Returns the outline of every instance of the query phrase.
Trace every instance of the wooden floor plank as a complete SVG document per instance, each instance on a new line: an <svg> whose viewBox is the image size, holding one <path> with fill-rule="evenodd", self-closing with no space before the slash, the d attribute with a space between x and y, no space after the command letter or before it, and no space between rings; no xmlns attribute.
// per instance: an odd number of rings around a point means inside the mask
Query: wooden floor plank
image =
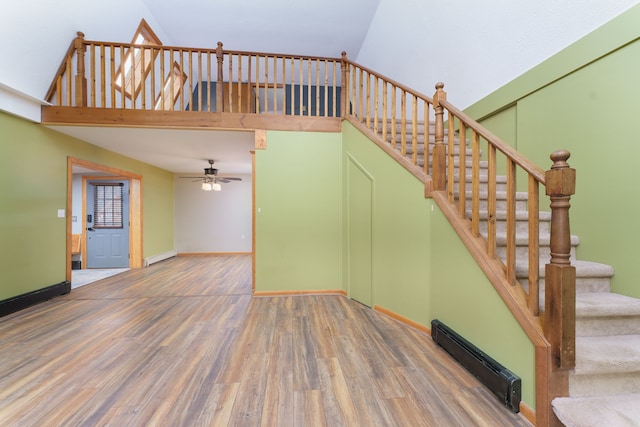
<svg viewBox="0 0 640 427"><path fill-rule="evenodd" d="M522 417L511 413L489 392L431 341L429 336L344 297L327 295L268 297L251 297L251 256L220 256L212 257L178 257L141 269L134 269L76 289L69 294L0 318L0 423L3 427L54 425L119 426L397 426L530 426Z"/></svg>

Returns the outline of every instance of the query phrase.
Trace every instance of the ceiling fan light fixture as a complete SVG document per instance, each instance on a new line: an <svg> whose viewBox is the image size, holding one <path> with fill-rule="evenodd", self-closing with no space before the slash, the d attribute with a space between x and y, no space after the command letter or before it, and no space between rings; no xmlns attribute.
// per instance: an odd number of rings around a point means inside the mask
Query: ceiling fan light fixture
<svg viewBox="0 0 640 427"><path fill-rule="evenodd" d="M207 191L212 191L212 183L210 182L206 182L206 181L202 183L202 190Z"/></svg>
<svg viewBox="0 0 640 427"><path fill-rule="evenodd" d="M215 183L215 182L211 184L210 183L211 189L211 190L216 191L221 191L221 185L219 183Z"/></svg>

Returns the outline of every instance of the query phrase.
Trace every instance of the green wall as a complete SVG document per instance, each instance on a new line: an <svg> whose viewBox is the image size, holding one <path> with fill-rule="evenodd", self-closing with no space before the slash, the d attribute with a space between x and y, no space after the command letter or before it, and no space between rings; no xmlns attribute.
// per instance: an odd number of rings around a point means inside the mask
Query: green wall
<svg viewBox="0 0 640 427"><path fill-rule="evenodd" d="M462 243L453 229L432 199L425 199L423 184L347 122L343 122L343 135L345 172L349 163L355 161L373 178L373 303L429 327L432 319L439 319L454 329L513 372L522 378L523 391L522 400L535 409L535 371L534 348L526 335Z"/></svg>
<svg viewBox="0 0 640 427"><path fill-rule="evenodd" d="M372 189L372 305L377 305L428 326L432 318L429 307L429 295L428 278L430 267L429 235L430 227L427 214L432 203L424 197L424 185L349 123L343 121L344 164L345 170L355 162L373 179ZM345 248L350 245L345 232ZM349 195L345 185L345 200ZM350 261L345 256L345 266Z"/></svg>
<svg viewBox="0 0 640 427"><path fill-rule="evenodd" d="M343 290L342 275L342 208L341 137L339 133L325 133L268 131L267 136L267 150L256 150L255 160L256 234L256 291L312 290Z"/></svg>
<svg viewBox="0 0 640 427"><path fill-rule="evenodd" d="M578 258L612 265L616 269L611 288L616 292L640 298L640 286L636 278L640 276L640 266L635 256L640 235L637 219L640 212L640 199L636 196L640 183L640 176L635 173L637 160L640 153L635 126L640 105L640 88L637 75L640 68L640 6L636 6L472 106L466 111L500 136L505 130L505 138L521 152L543 168L548 169L551 165L549 154L557 149L568 149L572 155L568 163L577 170L576 193L571 202L571 231L580 237L581 244L578 248ZM512 129L516 129L516 138L512 141ZM505 108L515 113L501 114ZM541 205L546 208L549 202L542 201Z"/></svg>
<svg viewBox="0 0 640 427"><path fill-rule="evenodd" d="M66 208L66 197L67 157L70 156L143 175L143 243L144 257L173 249L173 177L171 173L125 157L4 113L0 112L0 272L0 301L62 282L66 279L66 219L57 217L57 210Z"/></svg>
<svg viewBox="0 0 640 427"><path fill-rule="evenodd" d="M533 345L466 248L441 211L436 207L430 216L431 224L431 273L430 277L431 289L430 299L432 316L442 321L521 378L522 382L522 399L530 408L535 409L535 350Z"/></svg>

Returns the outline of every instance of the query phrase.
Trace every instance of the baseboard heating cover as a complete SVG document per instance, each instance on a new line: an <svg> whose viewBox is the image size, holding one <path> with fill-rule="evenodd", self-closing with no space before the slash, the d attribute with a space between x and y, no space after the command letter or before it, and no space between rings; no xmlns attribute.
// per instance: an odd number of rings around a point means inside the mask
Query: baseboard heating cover
<svg viewBox="0 0 640 427"><path fill-rule="evenodd" d="M148 257L144 258L143 263L144 267L147 267L152 264L177 256L177 250L173 250L169 251L158 254Z"/></svg>
<svg viewBox="0 0 640 427"><path fill-rule="evenodd" d="M461 336L443 323L436 319L431 322L431 331L432 339L489 389L514 413L519 412L521 396L521 379Z"/></svg>

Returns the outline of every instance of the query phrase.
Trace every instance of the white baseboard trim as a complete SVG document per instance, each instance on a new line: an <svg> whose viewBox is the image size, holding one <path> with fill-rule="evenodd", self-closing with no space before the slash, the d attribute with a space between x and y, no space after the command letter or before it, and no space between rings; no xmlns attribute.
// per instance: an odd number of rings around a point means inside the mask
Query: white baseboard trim
<svg viewBox="0 0 640 427"><path fill-rule="evenodd" d="M150 266L152 264L177 256L177 252L174 248L174 250L169 251L154 255L143 259L143 266L146 267Z"/></svg>

